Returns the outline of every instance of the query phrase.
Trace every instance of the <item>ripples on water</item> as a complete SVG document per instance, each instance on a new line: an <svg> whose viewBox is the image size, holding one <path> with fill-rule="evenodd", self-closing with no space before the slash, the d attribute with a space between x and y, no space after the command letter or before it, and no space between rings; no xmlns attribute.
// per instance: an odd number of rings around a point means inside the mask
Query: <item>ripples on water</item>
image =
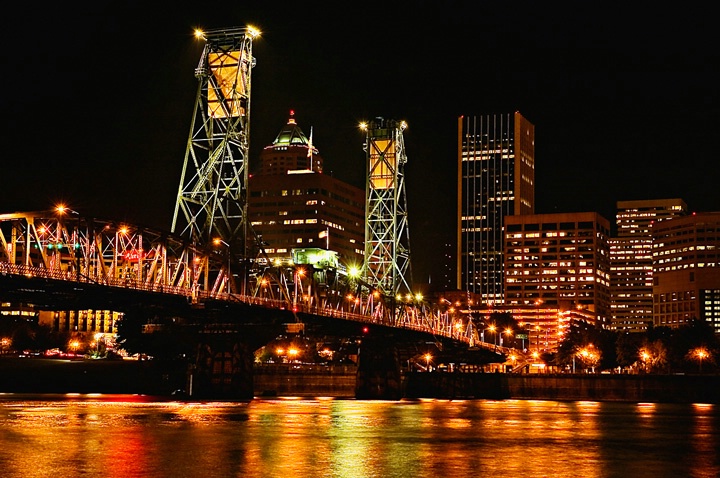
<svg viewBox="0 0 720 478"><path fill-rule="evenodd" d="M257 399L250 402L159 402L133 396L89 396L27 397L0 394L0 478L63 477L273 477L286 478L331 477L344 478L367 477L522 477L583 478L628 477L636 478L685 477L717 478L720 474L720 410L717 405L644 404L505 400L430 401L367 401L324 399Z"/></svg>

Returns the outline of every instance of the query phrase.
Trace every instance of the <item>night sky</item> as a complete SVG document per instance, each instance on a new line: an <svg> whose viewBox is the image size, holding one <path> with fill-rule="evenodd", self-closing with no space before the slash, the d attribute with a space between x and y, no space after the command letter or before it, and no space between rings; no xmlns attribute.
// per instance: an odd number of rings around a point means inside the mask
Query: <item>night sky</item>
<svg viewBox="0 0 720 478"><path fill-rule="evenodd" d="M45 209L61 201L84 215L121 220L162 229L170 228L197 87L194 73L203 45L192 37L193 29L256 25L264 34L253 43L257 65L252 72L251 162L286 123L290 109L307 135L313 127L313 141L325 161L325 172L364 188L365 157L358 122L380 116L409 122L405 137L408 159L406 178L414 281L424 282L439 270L438 249L454 237L457 116L519 111L536 126L536 213L598 211L613 222L616 200L683 198L694 211L720 210L718 135L720 69L718 28L705 3L687 2L670 9L655 2L492 2L480 1L412 2L279 2L195 2L195 8L167 3L164 9L135 1L59 2L46 6L27 2L6 20L2 37L2 153L0 165L0 213Z"/></svg>

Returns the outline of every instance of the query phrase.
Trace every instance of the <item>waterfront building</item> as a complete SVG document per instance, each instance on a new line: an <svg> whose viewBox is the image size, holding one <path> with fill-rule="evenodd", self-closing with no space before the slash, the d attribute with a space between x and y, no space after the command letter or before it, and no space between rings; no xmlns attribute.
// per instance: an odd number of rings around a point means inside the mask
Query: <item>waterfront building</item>
<svg viewBox="0 0 720 478"><path fill-rule="evenodd" d="M652 231L653 295L653 322L655 326L677 327L696 319L704 320L713 326L716 333L720 333L720 212L705 212L674 218L655 224Z"/></svg>
<svg viewBox="0 0 720 478"><path fill-rule="evenodd" d="M534 125L516 111L511 114L472 116L462 116L458 118L458 197L457 286L459 290L479 295L487 305L502 304L504 299L503 240L504 221L506 217L534 213L535 165Z"/></svg>
<svg viewBox="0 0 720 478"><path fill-rule="evenodd" d="M481 309L472 311L473 317L481 319L481 323L485 325L479 333L481 341L490 344L508 345L508 336L505 331L494 328L493 314L510 314L518 324L520 330L508 331L514 348L523 349L532 355L536 352L540 354L557 352L558 347L565 334L573 323L582 322L593 324L597 323L595 314L586 309L570 308L562 308L555 306L548 306L538 301L538 304L526 305L503 305L498 307Z"/></svg>
<svg viewBox="0 0 720 478"><path fill-rule="evenodd" d="M101 334L106 343L114 341L114 337L117 331L116 326L117 322L122 315L121 313L105 310L70 310L52 311L38 310L31 305L2 302L0 306L0 321L11 321L18 322L22 321L43 326L54 332L66 333L70 336L84 339L88 343L96 339L97 334Z"/></svg>
<svg viewBox="0 0 720 478"><path fill-rule="evenodd" d="M593 318L592 322L605 326L609 324L609 239L610 231L609 221L595 212L582 212L509 216L505 218L504 262L505 266L505 307L540 305L561 311L578 310L587 311Z"/></svg>
<svg viewBox="0 0 720 478"><path fill-rule="evenodd" d="M31 322L37 322L38 312L32 305L7 302L0 302L0 319L10 319L21 320Z"/></svg>
<svg viewBox="0 0 720 478"><path fill-rule="evenodd" d="M63 332L67 332L74 335L87 336L92 336L96 334L103 334L114 335L117 331L116 324L123 314L121 313L108 310L63 310L59 311L39 311L39 324L48 326L54 331Z"/></svg>
<svg viewBox="0 0 720 478"><path fill-rule="evenodd" d="M282 263L291 263L293 250L308 249L336 252L339 262L345 265L361 265L364 251L364 238L365 192L359 188L323 173L323 159L312 142L312 133L309 139L297 124L292 111L290 117L273 142L262 150L257 169L249 179L248 216L252 229L262 241L267 259Z"/></svg>
<svg viewBox="0 0 720 478"><path fill-rule="evenodd" d="M682 216L687 213L687 207L683 199L657 199L648 200L618 201L616 219L617 230L616 237L610 238L611 325L614 329L625 332L644 332L653 321L652 274L652 231L653 225L673 217Z"/></svg>

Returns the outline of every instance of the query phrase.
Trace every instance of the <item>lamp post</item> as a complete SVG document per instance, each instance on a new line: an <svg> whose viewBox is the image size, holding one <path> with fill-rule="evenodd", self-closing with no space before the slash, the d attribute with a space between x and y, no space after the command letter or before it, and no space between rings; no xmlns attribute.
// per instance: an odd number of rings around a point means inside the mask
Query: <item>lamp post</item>
<svg viewBox="0 0 720 478"><path fill-rule="evenodd" d="M510 340L510 336L514 335L512 329L508 328L504 330L504 332L508 346L509 348Z"/></svg>
<svg viewBox="0 0 720 478"><path fill-rule="evenodd" d="M699 373L702 373L702 365L703 359L705 359L709 355L707 351L705 349L699 348L698 350L697 348L695 353L698 358L699 362Z"/></svg>
<svg viewBox="0 0 720 478"><path fill-rule="evenodd" d="M305 274L305 270L302 268L296 268L294 271L294 278L293 282L294 284L293 307L293 311L297 311L298 303L298 283L301 281ZM300 293L303 294L303 288L301 283L300 286Z"/></svg>
<svg viewBox="0 0 720 478"><path fill-rule="evenodd" d="M230 288L231 276L230 268L231 262L230 246L227 242L220 238L213 239L213 244L217 246L224 245L226 249L227 262L226 266L227 270L226 271L226 276L227 292L229 293L231 292Z"/></svg>
<svg viewBox="0 0 720 478"><path fill-rule="evenodd" d="M493 333L494 337L494 344L497 348L497 334L495 333L496 331L496 327L493 323L493 325L490 325L487 330Z"/></svg>
<svg viewBox="0 0 720 478"><path fill-rule="evenodd" d="M62 204L61 204L57 206L56 207L56 212L60 214L61 215L68 213L78 215L80 214L76 211L71 209Z"/></svg>
<svg viewBox="0 0 720 478"><path fill-rule="evenodd" d="M643 369L646 374L648 370L648 362L650 361L651 357L650 353L647 350L643 349L640 352L640 357L643 364Z"/></svg>
<svg viewBox="0 0 720 478"><path fill-rule="evenodd" d="M72 340L69 345L70 345L70 349L72 350L73 355L75 355L80 345L80 342L77 340Z"/></svg>
<svg viewBox="0 0 720 478"><path fill-rule="evenodd" d="M12 342L10 338L4 337L0 340L0 345L2 353L7 353Z"/></svg>

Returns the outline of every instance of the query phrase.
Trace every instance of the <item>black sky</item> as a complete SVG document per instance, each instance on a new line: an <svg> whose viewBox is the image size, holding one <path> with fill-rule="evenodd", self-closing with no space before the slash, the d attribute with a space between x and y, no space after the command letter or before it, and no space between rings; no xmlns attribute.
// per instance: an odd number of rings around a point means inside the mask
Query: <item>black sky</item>
<svg viewBox="0 0 720 478"><path fill-rule="evenodd" d="M364 188L365 159L357 123L377 116L406 120L407 188L412 254L416 282L437 271L437 251L455 226L456 124L457 116L519 111L536 125L536 212L598 211L613 222L616 200L682 198L696 211L720 210L718 153L719 81L718 29L706 3L690 2L664 8L656 2L514 2L504 1L298 2L274 1L197 2L191 7L164 1L162 7L132 0L20 5L2 32L2 158L0 162L0 213L44 209L62 200L83 214L170 229L197 85L193 73L203 46L192 37L192 29L257 25L264 33L254 44L251 122L251 158L274 139L292 108L306 135L312 126L314 142L325 160L325 171Z"/></svg>

